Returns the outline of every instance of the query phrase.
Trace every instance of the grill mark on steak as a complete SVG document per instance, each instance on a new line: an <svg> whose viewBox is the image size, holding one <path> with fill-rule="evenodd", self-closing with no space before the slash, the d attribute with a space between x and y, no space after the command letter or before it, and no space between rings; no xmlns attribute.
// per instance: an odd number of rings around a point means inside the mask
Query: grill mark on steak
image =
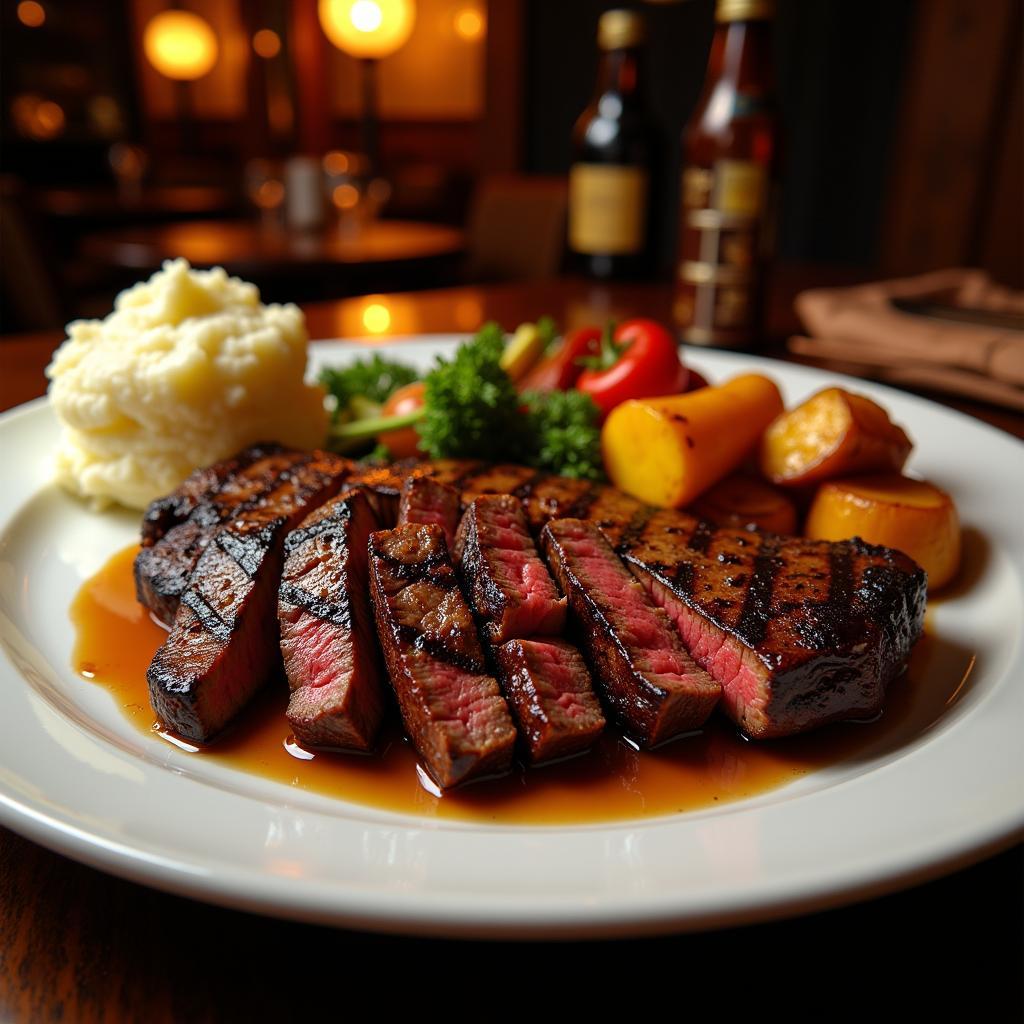
<svg viewBox="0 0 1024 1024"><path fill-rule="evenodd" d="M772 595L775 578L782 564L778 554L780 539L771 535L762 535L761 545L753 560L753 574L747 583L745 597L736 624L736 630L749 646L756 646L764 640L772 610ZM726 577L726 581L739 577L740 573L734 577Z"/></svg>
<svg viewBox="0 0 1024 1024"><path fill-rule="evenodd" d="M407 525L371 534L369 545L371 590L378 634L406 729L431 775L445 788L470 779L508 771L517 735L496 680L485 672L483 652L469 608L456 585L455 573L440 526Z"/></svg>
<svg viewBox="0 0 1024 1024"><path fill-rule="evenodd" d="M644 746L653 746L702 726L714 708L722 691L718 683L693 661L665 612L653 604L616 555L596 525L581 520L554 519L541 532L542 547L567 599L599 687L625 730Z"/></svg>
<svg viewBox="0 0 1024 1024"><path fill-rule="evenodd" d="M171 529L185 521L197 506L208 500L231 478L255 462L285 450L279 444L263 442L249 447L230 457L196 470L174 491L151 502L144 513L141 529L141 542L144 547L152 546Z"/></svg>
<svg viewBox="0 0 1024 1024"><path fill-rule="evenodd" d="M280 629L282 658L291 693L286 716L297 738L307 745L365 751L372 748L385 710L385 694L380 678L379 657L369 599L368 543L370 534L380 525L365 488L349 489L311 513L285 540L285 562L278 594L277 616Z"/></svg>
<svg viewBox="0 0 1024 1024"><path fill-rule="evenodd" d="M172 624L181 597L200 558L221 525L259 506L288 473L297 471L315 457L314 453L283 450L255 460L224 480L221 486L198 502L186 520L170 530L152 546L142 548L134 563L137 599L167 625ZM339 472L346 471L351 463L334 456Z"/></svg>
<svg viewBox="0 0 1024 1024"><path fill-rule="evenodd" d="M228 723L258 689L279 670L281 664L276 616L276 593L281 570L284 535L311 510L337 492L348 466L347 461L326 453L313 452L278 475L273 487L233 512L230 521L223 525L204 549L179 604L169 636L157 651L147 673L151 703L159 718L182 737L205 744Z"/></svg>

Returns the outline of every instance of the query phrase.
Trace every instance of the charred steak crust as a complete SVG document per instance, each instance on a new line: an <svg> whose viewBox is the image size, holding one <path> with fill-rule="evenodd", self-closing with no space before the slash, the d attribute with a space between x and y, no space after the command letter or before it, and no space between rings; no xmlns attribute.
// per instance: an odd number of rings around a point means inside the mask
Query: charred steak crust
<svg viewBox="0 0 1024 1024"><path fill-rule="evenodd" d="M254 460L227 477L220 486L197 502L186 520L173 528L151 546L142 548L134 563L137 599L163 622L172 623L181 597L203 552L221 525L260 506L274 490L282 478L321 457L323 453L282 450ZM339 472L346 472L352 464L335 456L333 465L340 467Z"/></svg>
<svg viewBox="0 0 1024 1024"><path fill-rule="evenodd" d="M236 508L230 522L213 532L181 597L170 634L155 655L147 673L151 703L159 718L180 736L204 744L214 737L281 666L276 611L285 535L313 509L336 493L348 468L347 461L323 452L313 452L276 475L274 486L262 494L260 499Z"/></svg>
<svg viewBox="0 0 1024 1024"><path fill-rule="evenodd" d="M538 635L559 635L564 631L566 620L566 599L559 594L531 538L520 500L510 494L480 496L471 502L459 525L456 544L459 554L460 573L467 596L488 640L499 644L512 639L526 639Z"/></svg>
<svg viewBox="0 0 1024 1024"><path fill-rule="evenodd" d="M230 457L208 466L197 469L174 491L151 502L144 513L141 530L141 542L143 547L151 546L174 527L185 521L197 506L208 500L232 477L255 462L283 451L283 447L275 443L264 442L249 447Z"/></svg>
<svg viewBox="0 0 1024 1024"><path fill-rule="evenodd" d="M621 553L651 595L674 619L691 652L724 684L723 708L751 737L768 738L802 732L834 720L875 715L881 710L887 685L903 669L911 647L922 631L927 586L924 572L903 553L854 541L831 543L775 536L754 531L732 532L684 522L678 513L658 511Z"/></svg>
<svg viewBox="0 0 1024 1024"><path fill-rule="evenodd" d="M380 675L380 660L369 597L368 538L380 525L366 489L348 489L306 517L285 539L285 562L278 594L278 613L283 661L291 692L287 717L297 739L308 745L365 751L372 748L385 710L386 698Z"/></svg>
<svg viewBox="0 0 1024 1024"><path fill-rule="evenodd" d="M521 497L531 529L536 533L553 517L579 517L595 522L658 604L665 606L697 660L726 685L723 708L751 737L766 738L800 733L837 719L869 717L881 711L886 685L904 669L912 647L922 633L927 584L924 572L902 552L870 546L858 540L833 544L739 530L717 529L685 511L654 509L608 486L542 475L524 467L444 460L417 467L462 490L463 506L480 494L509 492Z"/></svg>
<svg viewBox="0 0 1024 1024"><path fill-rule="evenodd" d="M371 590L378 635L407 731L432 776L445 788L478 777L508 771L517 735L495 679L487 674L485 659L469 607L462 596L440 526L409 524L371 534L369 545Z"/></svg>
<svg viewBox="0 0 1024 1024"><path fill-rule="evenodd" d="M654 605L626 569L595 524L575 519L551 520L541 532L542 547L565 595L600 690L625 730L644 746L653 746L702 726L716 706L722 687L694 662L665 612Z"/></svg>
<svg viewBox="0 0 1024 1024"><path fill-rule="evenodd" d="M589 672L579 650L563 640L547 637L511 640L491 649L499 680L517 722L529 762L537 764L570 757L589 749L604 731L605 719L593 689Z"/></svg>

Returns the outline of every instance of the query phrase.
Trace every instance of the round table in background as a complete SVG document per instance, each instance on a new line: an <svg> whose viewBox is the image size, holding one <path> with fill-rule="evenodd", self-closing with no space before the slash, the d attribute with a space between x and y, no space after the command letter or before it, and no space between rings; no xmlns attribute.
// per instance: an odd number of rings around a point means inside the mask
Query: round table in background
<svg viewBox="0 0 1024 1024"><path fill-rule="evenodd" d="M223 266L229 273L254 281L267 299L307 301L311 294L338 296L364 292L430 287L453 283L456 266L465 244L464 232L450 226L401 220L377 220L361 224L335 225L308 233L247 220L202 220L177 223L144 225L88 235L81 243L84 257L113 269L130 272L136 276L157 270L165 260L183 256L194 267Z"/></svg>

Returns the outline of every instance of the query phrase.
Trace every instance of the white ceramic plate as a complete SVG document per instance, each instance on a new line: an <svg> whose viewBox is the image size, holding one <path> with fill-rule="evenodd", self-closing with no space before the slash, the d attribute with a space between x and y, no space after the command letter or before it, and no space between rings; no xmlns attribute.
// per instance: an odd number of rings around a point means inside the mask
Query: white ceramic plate
<svg viewBox="0 0 1024 1024"><path fill-rule="evenodd" d="M540 936L639 933L750 921L835 904L938 873L998 847L1024 827L1024 654L1020 637L1024 614L1024 446L998 431L915 397L860 382L850 384L884 403L918 442L910 468L951 490L975 542L969 546L971 587L934 608L929 625L946 649L976 652L977 665L957 699L931 727L893 747L871 750L757 798L711 810L612 825L503 827L425 819L376 810L297 790L188 755L128 724L107 691L84 682L69 668L73 636L66 610L82 581L137 536L137 515L91 513L50 484L48 463L57 427L44 400L0 417L0 701L0 821L61 853L146 884L236 907L313 921L413 933ZM710 351L693 358L714 380L748 368L772 374L790 403L837 379L818 371ZM452 339L430 338L375 350L424 365ZM355 346L315 345L316 362L346 360Z"/></svg>

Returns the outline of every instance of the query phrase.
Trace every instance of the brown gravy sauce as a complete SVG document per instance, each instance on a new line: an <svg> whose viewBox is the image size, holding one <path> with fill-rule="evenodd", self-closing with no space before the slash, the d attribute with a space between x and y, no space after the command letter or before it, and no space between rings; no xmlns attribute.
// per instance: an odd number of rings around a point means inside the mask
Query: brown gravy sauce
<svg viewBox="0 0 1024 1024"><path fill-rule="evenodd" d="M135 600L132 568L137 546L114 555L100 571L84 583L70 610L77 634L72 666L83 678L108 689L130 721L142 732L154 732L199 757L296 787L387 810L427 816L510 824L569 824L642 818L705 808L765 793L819 768L871 753L897 750L919 736L964 691L974 662L972 654L927 634L915 649L908 672L892 685L884 715L870 723L843 723L800 737L764 743L746 742L728 722L715 720L701 732L652 751L640 752L611 731L589 755L531 771L520 767L506 778L484 781L438 796L422 784L415 751L394 720L388 726L376 756L357 756L305 750L291 738L284 715L287 699L284 688L272 688L223 736L210 747L196 749L155 724L147 693L146 668L166 634Z"/></svg>

